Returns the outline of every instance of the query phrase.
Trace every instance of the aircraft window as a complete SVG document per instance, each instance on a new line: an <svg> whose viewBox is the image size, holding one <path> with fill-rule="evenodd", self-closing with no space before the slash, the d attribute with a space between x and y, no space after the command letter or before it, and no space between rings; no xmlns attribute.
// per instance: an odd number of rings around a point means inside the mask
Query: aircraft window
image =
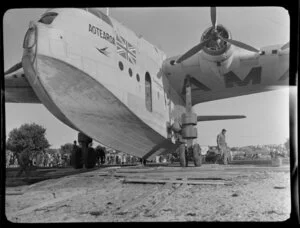
<svg viewBox="0 0 300 228"><path fill-rule="evenodd" d="M48 24L47 25L51 24L58 14L59 13L51 12L47 12L47 14L46 12L38 22L40 22L44 24Z"/></svg>
<svg viewBox="0 0 300 228"><path fill-rule="evenodd" d="M152 91L151 78L149 73L147 72L146 71L145 80L145 97L146 107L148 111L152 112Z"/></svg>
<svg viewBox="0 0 300 228"><path fill-rule="evenodd" d="M128 72L130 76L131 78L132 76L132 71L130 67L128 71Z"/></svg>
<svg viewBox="0 0 300 228"><path fill-rule="evenodd" d="M137 81L139 82L140 81L140 77L138 73L136 76Z"/></svg>
<svg viewBox="0 0 300 228"><path fill-rule="evenodd" d="M112 23L109 17L101 11L97 9L93 8L81 8L91 13L104 21L108 24L113 27Z"/></svg>
<svg viewBox="0 0 300 228"><path fill-rule="evenodd" d="M122 62L120 60L119 65L119 67L122 72L124 68L124 67Z"/></svg>

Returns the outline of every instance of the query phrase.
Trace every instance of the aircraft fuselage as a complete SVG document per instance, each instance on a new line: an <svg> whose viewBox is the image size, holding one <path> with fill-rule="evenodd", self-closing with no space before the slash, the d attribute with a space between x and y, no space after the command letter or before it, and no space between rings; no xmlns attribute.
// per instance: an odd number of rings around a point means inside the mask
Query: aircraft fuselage
<svg viewBox="0 0 300 228"><path fill-rule="evenodd" d="M161 69L164 58L164 53L117 22L113 20L108 23L91 13L81 9L56 9L50 11L58 14L50 25L39 22L32 23L35 44L33 48L24 47L23 67L30 84L44 105L59 119L69 126L108 146L140 157L160 145L167 148L172 142L167 139L166 123L176 116L179 118L184 110L184 101L170 85L168 80L164 77Z"/></svg>
<svg viewBox="0 0 300 228"><path fill-rule="evenodd" d="M288 58L286 54L277 55L272 59L254 55L244 61L232 46L221 56L211 56L201 52L180 64L173 65L169 63L176 58L166 59L166 55L162 51L115 20L96 10L70 9L53 9L45 13L39 21L32 23L24 41L23 67L28 81L41 101L53 115L72 128L81 132L107 146L139 157L157 154L168 151L174 145L168 137L167 124L179 120L185 109L184 92L185 76L189 75L193 78L194 90L193 104L223 98L249 94L259 91L267 91L272 86L287 84L288 72Z"/></svg>

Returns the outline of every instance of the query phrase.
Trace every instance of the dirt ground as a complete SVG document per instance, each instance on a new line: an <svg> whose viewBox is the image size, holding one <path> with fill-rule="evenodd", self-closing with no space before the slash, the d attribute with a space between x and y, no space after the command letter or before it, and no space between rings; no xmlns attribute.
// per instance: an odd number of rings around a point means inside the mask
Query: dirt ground
<svg viewBox="0 0 300 228"><path fill-rule="evenodd" d="M31 185L6 188L5 212L8 220L12 222L22 223L77 222L133 222L140 221L144 222L169 221L284 221L290 217L291 207L289 166L275 167L236 166L232 165L227 167L220 165L203 165L199 167L192 167L182 168L178 167L136 168L105 168L55 179L42 181ZM143 183L127 183L124 179L138 177L144 179L179 180L183 182L159 184ZM204 184L189 184L189 177L202 180ZM206 184L205 181L212 182L212 184Z"/></svg>

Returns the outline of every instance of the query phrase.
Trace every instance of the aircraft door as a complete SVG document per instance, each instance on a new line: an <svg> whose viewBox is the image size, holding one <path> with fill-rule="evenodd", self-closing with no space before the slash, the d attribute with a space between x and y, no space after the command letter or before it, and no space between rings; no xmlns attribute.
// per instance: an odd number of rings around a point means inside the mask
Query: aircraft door
<svg viewBox="0 0 300 228"><path fill-rule="evenodd" d="M145 101L146 107L149 112L152 112L152 84L150 75L147 71L145 75Z"/></svg>

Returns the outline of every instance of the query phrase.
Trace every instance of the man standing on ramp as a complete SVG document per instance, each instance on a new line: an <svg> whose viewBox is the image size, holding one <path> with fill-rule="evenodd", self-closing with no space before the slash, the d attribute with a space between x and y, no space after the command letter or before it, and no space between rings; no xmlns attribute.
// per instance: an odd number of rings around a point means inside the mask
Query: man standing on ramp
<svg viewBox="0 0 300 228"><path fill-rule="evenodd" d="M219 135L218 133L217 140L217 144L218 148L221 153L221 157L223 157L224 166L228 164L228 160L227 145L225 138L226 129L222 129L222 131Z"/></svg>

